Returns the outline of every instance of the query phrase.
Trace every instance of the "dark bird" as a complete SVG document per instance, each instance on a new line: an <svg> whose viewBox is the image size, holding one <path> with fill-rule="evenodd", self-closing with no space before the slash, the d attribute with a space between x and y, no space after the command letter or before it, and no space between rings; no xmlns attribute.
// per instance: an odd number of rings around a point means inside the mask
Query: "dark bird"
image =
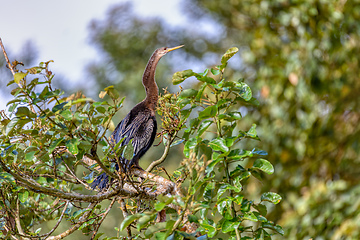
<svg viewBox="0 0 360 240"><path fill-rule="evenodd" d="M120 140L124 139L120 145L123 146L128 144L132 139L132 144L134 151L133 158L128 161L119 156L121 163L124 163L123 169L127 170L134 166L139 167L139 160L153 144L157 129L157 124L155 114L155 109L157 104L159 91L155 79L155 73L158 62L168 52L181 48L183 45L171 48L163 47L155 50L148 62L143 75L142 83L146 91L146 98L135 106L117 126L111 136L111 144L116 145ZM101 190L107 187L109 182L109 178L106 173L101 173L94 181L92 185L93 190L97 187ZM119 170L119 166L116 165L116 169Z"/></svg>

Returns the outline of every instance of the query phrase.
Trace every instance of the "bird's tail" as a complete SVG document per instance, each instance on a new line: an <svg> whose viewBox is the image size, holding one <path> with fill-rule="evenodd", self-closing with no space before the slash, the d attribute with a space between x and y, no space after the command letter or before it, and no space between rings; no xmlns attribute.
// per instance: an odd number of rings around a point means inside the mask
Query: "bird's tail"
<svg viewBox="0 0 360 240"><path fill-rule="evenodd" d="M95 188L99 188L100 192L101 191L108 188L113 179L109 179L109 176L104 172L96 177L94 181L93 181L91 186L94 191ZM115 165L116 171L120 170L118 164Z"/></svg>
<svg viewBox="0 0 360 240"><path fill-rule="evenodd" d="M103 190L107 188L109 184L109 179L108 175L105 172L97 176L95 180L93 181L91 186L93 190L94 189L98 187L100 189L98 190Z"/></svg>
<svg viewBox="0 0 360 240"><path fill-rule="evenodd" d="M109 179L109 176L104 172L96 177L94 181L92 183L92 189L99 188L100 192L101 191L108 188L113 180L114 179ZM130 161L124 158L121 159L120 163L122 166L122 171L127 172L129 172L131 167L135 166L138 168L140 168L138 164L139 158L137 157L135 157L131 160ZM116 171L119 171L119 165L117 164L115 165Z"/></svg>

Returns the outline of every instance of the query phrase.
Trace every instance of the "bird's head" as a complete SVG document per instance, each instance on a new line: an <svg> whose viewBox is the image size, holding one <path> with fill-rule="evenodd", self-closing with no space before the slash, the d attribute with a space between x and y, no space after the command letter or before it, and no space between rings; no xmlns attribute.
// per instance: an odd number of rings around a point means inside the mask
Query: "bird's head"
<svg viewBox="0 0 360 240"><path fill-rule="evenodd" d="M165 54L169 52L180 48L184 46L185 45L179 45L181 46L171 47L173 48L166 47L162 47L157 49L156 51L157 55L161 57L165 55Z"/></svg>

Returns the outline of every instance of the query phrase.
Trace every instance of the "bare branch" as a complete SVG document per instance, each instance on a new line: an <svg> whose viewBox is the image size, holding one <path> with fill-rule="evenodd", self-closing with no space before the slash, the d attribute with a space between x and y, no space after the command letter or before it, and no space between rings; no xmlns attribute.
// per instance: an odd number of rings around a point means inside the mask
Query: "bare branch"
<svg viewBox="0 0 360 240"><path fill-rule="evenodd" d="M19 234L23 235L25 234L21 226L20 218L20 214L19 199L17 199L16 204L15 220L16 226L19 233ZM28 240L28 238L27 238L23 238L21 239Z"/></svg>
<svg viewBox="0 0 360 240"><path fill-rule="evenodd" d="M3 44L1 38L0 39L0 45L1 47L5 58L10 70L11 71L13 76L15 75L15 72L13 68L11 63L10 62L6 52ZM20 84L19 87L21 87Z"/></svg>
<svg viewBox="0 0 360 240"><path fill-rule="evenodd" d="M173 142L174 138L170 137L170 139L168 139L168 141L164 150L164 152L160 159L157 160L152 162L145 171L150 172L154 169L153 168L157 166L163 162L164 162L169 152L170 147L172 142Z"/></svg>

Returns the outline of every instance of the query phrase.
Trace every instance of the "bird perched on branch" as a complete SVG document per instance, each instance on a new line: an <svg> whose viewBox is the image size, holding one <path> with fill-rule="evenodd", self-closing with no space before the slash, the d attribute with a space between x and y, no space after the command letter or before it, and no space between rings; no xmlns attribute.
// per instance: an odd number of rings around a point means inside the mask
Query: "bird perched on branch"
<svg viewBox="0 0 360 240"><path fill-rule="evenodd" d="M117 126L111 136L111 143L114 145L123 139L124 139L120 145L121 146L127 145L132 140L131 144L132 144L134 151L133 158L128 160L124 159L120 156L119 157L124 165L122 168L127 171L134 166L139 167L139 160L152 145L156 134L157 126L155 114L155 110L158 99L158 87L155 81L155 70L160 59L168 52L181 48L183 45L171 48L163 47L154 51L148 62L143 75L142 82L146 92L146 98L135 106ZM93 190L97 187L101 190L107 187L110 179L106 173L101 173L94 181L92 185ZM115 166L118 171L120 166Z"/></svg>

